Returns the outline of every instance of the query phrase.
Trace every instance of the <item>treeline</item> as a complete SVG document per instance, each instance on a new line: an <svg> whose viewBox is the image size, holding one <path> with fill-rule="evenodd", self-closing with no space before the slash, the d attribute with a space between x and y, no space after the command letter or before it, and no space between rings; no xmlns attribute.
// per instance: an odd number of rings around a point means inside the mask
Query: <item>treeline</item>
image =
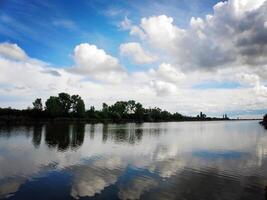
<svg viewBox="0 0 267 200"><path fill-rule="evenodd" d="M89 110L85 110L85 104L82 98L78 95L70 95L66 93L59 93L58 96L52 96L47 99L43 105L42 99L38 98L33 102L33 107L24 110L20 110L8 108L0 108L0 123L7 123L11 122L18 123L30 123L34 121L39 121L43 122L53 120L60 120L64 121L69 120L76 120L88 122L113 122L117 123L124 122L150 122L173 121L186 121L209 120L224 120L229 119L225 114L223 118L211 118L202 113L195 117L185 116L177 112L174 114L156 107L154 108L144 108L142 104L133 100L125 101L119 101L112 105L102 104L102 109L96 110L94 106L91 106Z"/></svg>
<svg viewBox="0 0 267 200"><path fill-rule="evenodd" d="M263 121L259 122L267 129L267 114L265 114L263 118Z"/></svg>

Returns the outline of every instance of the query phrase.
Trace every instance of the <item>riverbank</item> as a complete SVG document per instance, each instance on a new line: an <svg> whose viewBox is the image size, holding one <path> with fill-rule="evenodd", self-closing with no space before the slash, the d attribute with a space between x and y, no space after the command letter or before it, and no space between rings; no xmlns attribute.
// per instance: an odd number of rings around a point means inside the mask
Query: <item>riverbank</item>
<svg viewBox="0 0 267 200"><path fill-rule="evenodd" d="M260 121L262 122L258 122L267 129L267 122L266 121Z"/></svg>
<svg viewBox="0 0 267 200"><path fill-rule="evenodd" d="M267 129L267 113L263 118L263 120L259 123L263 126Z"/></svg>
<svg viewBox="0 0 267 200"><path fill-rule="evenodd" d="M61 123L81 123L88 124L105 123L103 124L110 123L136 123L157 122L183 122L188 121L192 122L197 121L228 121L231 119L211 118L199 119L195 118L179 120L150 120L152 121L145 120L141 120L137 121L133 120L125 119L116 120L112 119L105 119L75 118L57 117L59 118L27 118L29 117L23 118L16 118L12 117L10 118L6 118L0 117L0 125L33 125L40 124Z"/></svg>
<svg viewBox="0 0 267 200"><path fill-rule="evenodd" d="M84 100L78 95L71 95L67 93L59 93L58 96L50 96L45 102L45 106L43 106L41 98L37 98L33 103L33 108L22 109L22 110L10 108L0 108L0 124L22 125L27 124L32 124L56 122L71 122L94 123L128 123L130 122L134 123L151 122L168 122L191 121L203 121L226 120L230 120L224 112L221 118L213 117L209 117L201 111L197 116L187 116L178 112L172 113L157 107L152 107L146 108L140 103L133 100L123 101L118 101L111 105L104 103L102 104L102 108L98 110L92 105L89 110L86 110Z"/></svg>

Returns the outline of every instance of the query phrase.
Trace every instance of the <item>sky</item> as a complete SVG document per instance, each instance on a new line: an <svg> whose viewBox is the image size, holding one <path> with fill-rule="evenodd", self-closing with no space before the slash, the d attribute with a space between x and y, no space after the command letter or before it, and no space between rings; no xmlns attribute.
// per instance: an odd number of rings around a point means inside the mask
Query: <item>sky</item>
<svg viewBox="0 0 267 200"><path fill-rule="evenodd" d="M70 0L66 1L60 0L0 0L0 107L26 108L32 105L32 101L39 96L44 101L50 96L56 95L60 92L65 92L82 96L88 109L93 105L97 108L101 108L103 101L110 105L117 101L132 99L142 103L146 107L158 107L173 112L178 112L188 115L196 115L201 111L210 116L221 116L225 113L232 117L248 118L253 117L260 117L267 112L267 2L263 0L230 0L226 1L206 0L108 0Z"/></svg>

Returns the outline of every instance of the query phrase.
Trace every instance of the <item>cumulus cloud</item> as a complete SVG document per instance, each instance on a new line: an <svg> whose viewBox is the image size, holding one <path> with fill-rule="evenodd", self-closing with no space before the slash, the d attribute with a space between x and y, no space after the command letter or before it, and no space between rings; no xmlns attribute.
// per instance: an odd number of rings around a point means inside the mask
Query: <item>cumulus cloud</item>
<svg viewBox="0 0 267 200"><path fill-rule="evenodd" d="M155 16L147 18L143 18L142 17L140 26L145 33L149 42L154 46L161 48L166 48L173 49L173 43L180 34L183 34L184 31L173 25L173 18L165 16L166 15L161 15L159 16Z"/></svg>
<svg viewBox="0 0 267 200"><path fill-rule="evenodd" d="M133 25L132 21L126 17L125 18L120 24L120 28L123 30L129 30L130 34L130 35L140 37L138 38L145 39L145 37L146 37L144 32L139 26Z"/></svg>
<svg viewBox="0 0 267 200"><path fill-rule="evenodd" d="M28 57L26 53L25 53L23 49L20 48L17 44L13 44L5 42L4 43L0 43L0 56L11 59L18 60L26 60Z"/></svg>
<svg viewBox="0 0 267 200"><path fill-rule="evenodd" d="M184 73L180 71L172 65L168 63L163 63L156 69L151 69L149 72L149 74L165 81L170 82L177 83L185 79L185 75Z"/></svg>
<svg viewBox="0 0 267 200"><path fill-rule="evenodd" d="M52 69L47 69L49 70L44 70L43 73L47 73L53 75L54 76L58 76L58 77L62 75L57 71Z"/></svg>
<svg viewBox="0 0 267 200"><path fill-rule="evenodd" d="M255 93L256 93L258 97L267 97L267 88L262 82L260 77L256 74L249 73L251 74L245 73L240 73L242 74L238 74L238 76L237 76L239 80L242 84L247 84L254 87Z"/></svg>
<svg viewBox="0 0 267 200"><path fill-rule="evenodd" d="M73 71L80 67L79 65L73 66L71 70L68 68L55 68L42 62L29 58L27 60L21 61L0 57L0 86L1 106L11 106L23 108L31 105L32 97L40 97L44 99L51 95L55 95L63 91L75 94L80 94L85 100L87 108L92 105L97 106L101 106L101 102L112 103L120 99L124 100L133 99L140 102L147 107L152 107L157 106L173 112L178 112L191 115L200 111L206 112L219 113L227 111L240 110L248 110L261 109L267 107L266 95L266 91L264 83L265 79L252 70L242 71L244 69L236 70L228 69L217 73L205 72L191 72L189 75L179 71L178 67L168 63L163 63L157 68L141 72L132 72L119 84L104 84L97 80L87 80L88 77L93 77L91 72L95 72L95 68L89 70ZM189 88L193 84L200 83L208 80L237 81L243 84L244 82L244 87L233 89L210 89L198 90ZM259 83L245 84L244 77L242 78L242 73L249 74L256 74L259 78ZM106 74L112 71L116 71L111 67L102 73ZM231 78L232 74L241 74L237 76ZM86 63L81 65L86 67ZM253 79L253 77L247 79Z"/></svg>
<svg viewBox="0 0 267 200"><path fill-rule="evenodd" d="M120 45L120 51L121 55L126 56L128 56L133 59L132 60L138 64L144 64L154 62L157 58L157 57L149 52L144 50L140 44L141 43L131 42L129 43L125 43Z"/></svg>
<svg viewBox="0 0 267 200"><path fill-rule="evenodd" d="M25 56L20 55L26 55L22 49L15 44L5 44L5 46L14 47L10 53L11 55L7 57L0 56L0 71L1 69L0 78L0 92L1 96L7 96L13 99L12 101L17 108L24 104L24 109L26 105L30 105L33 97L40 97L44 98L50 95L54 95L62 91L71 91L77 93L79 93L80 88L85 87L81 84L81 80L84 79L84 76L77 74L70 73L66 70L61 68L56 68L41 61L27 57L25 60ZM98 88L97 84L91 82L87 82L86 87L88 90L91 87ZM10 101L6 102L2 100L1 102L2 106L12 106Z"/></svg>
<svg viewBox="0 0 267 200"><path fill-rule="evenodd" d="M150 83L152 87L155 91L158 96L163 96L173 94L175 94L177 89L175 85L171 83L162 81L154 80L156 81L151 81Z"/></svg>
<svg viewBox="0 0 267 200"><path fill-rule="evenodd" d="M70 70L70 71L85 75L86 74L97 80L105 81L113 83L117 83L121 81L126 75L126 73L124 69L119 62L118 59L109 55L102 49L97 48L95 45L92 45L87 43L83 43L81 44L76 46L74 50L74 54L73 56L76 64L77 65Z"/></svg>
<svg viewBox="0 0 267 200"><path fill-rule="evenodd" d="M188 28L183 29L174 24L174 18L163 15L142 18L138 27L143 31L148 43L153 48L157 47L168 54L170 59L185 69L189 70L197 68L208 69L212 69L225 66L231 64L235 66L250 65L248 66L261 65L266 65L267 61L267 31L266 26L267 16L266 12L267 4L264 0L251 1L229 0L230 1L220 2L214 6L212 15L208 15L204 18L192 18Z"/></svg>
<svg viewBox="0 0 267 200"><path fill-rule="evenodd" d="M252 85L252 86L256 85L260 82L260 78L259 76L255 74L241 73L242 74L238 74L237 76L240 82L246 84Z"/></svg>

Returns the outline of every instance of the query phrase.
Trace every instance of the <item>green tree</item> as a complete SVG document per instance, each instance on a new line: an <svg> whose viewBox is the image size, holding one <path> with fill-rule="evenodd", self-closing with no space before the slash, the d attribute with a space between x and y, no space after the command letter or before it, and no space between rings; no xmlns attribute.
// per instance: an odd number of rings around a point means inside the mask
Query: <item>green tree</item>
<svg viewBox="0 0 267 200"><path fill-rule="evenodd" d="M145 111L141 103L136 103L135 106L135 114L134 112L135 116L135 120L142 121L143 121L144 117Z"/></svg>
<svg viewBox="0 0 267 200"><path fill-rule="evenodd" d="M71 108L72 103L71 98L71 96L67 93L62 93L64 92L60 93L59 92L58 96L63 114L68 114Z"/></svg>
<svg viewBox="0 0 267 200"><path fill-rule="evenodd" d="M130 100L127 102L126 111L128 114L131 114L135 113L136 109L136 102L134 100Z"/></svg>
<svg viewBox="0 0 267 200"><path fill-rule="evenodd" d="M102 106L102 111L107 111L109 106L105 103L103 103Z"/></svg>
<svg viewBox="0 0 267 200"><path fill-rule="evenodd" d="M267 114L265 114L263 118L263 120L266 124L267 122Z"/></svg>
<svg viewBox="0 0 267 200"><path fill-rule="evenodd" d="M72 95L71 98L71 106L73 113L80 117L84 116L85 112L85 105L83 99L78 95Z"/></svg>
<svg viewBox="0 0 267 200"><path fill-rule="evenodd" d="M39 110L39 111L43 110L43 107L41 98L37 98L33 103L33 107L35 110Z"/></svg>
<svg viewBox="0 0 267 200"><path fill-rule="evenodd" d="M115 113L116 111L121 117L125 114L127 114L127 102L121 101L119 101L114 104L115 105L110 106L111 112Z"/></svg>
<svg viewBox="0 0 267 200"><path fill-rule="evenodd" d="M58 116L62 114L62 108L61 103L59 97L51 96L50 96L45 103L46 107L44 108L53 116Z"/></svg>
<svg viewBox="0 0 267 200"><path fill-rule="evenodd" d="M77 107L76 111L79 117L80 116L84 116L85 112L85 105L83 100L81 99L79 99L77 103L77 105L76 109Z"/></svg>
<svg viewBox="0 0 267 200"><path fill-rule="evenodd" d="M90 118L94 118L95 116L95 107L93 106L91 106L89 110L86 111L86 116Z"/></svg>
<svg viewBox="0 0 267 200"><path fill-rule="evenodd" d="M108 118L109 114L109 106L105 103L102 104L102 109L101 116L104 118Z"/></svg>

